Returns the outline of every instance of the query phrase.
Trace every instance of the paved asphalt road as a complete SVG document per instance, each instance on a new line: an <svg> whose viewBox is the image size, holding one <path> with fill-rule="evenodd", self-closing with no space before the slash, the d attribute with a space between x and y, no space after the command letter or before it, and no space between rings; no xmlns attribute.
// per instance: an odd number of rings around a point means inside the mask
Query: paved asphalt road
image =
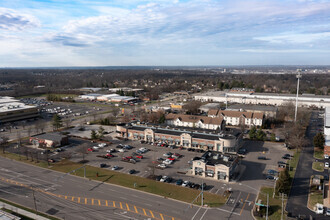
<svg viewBox="0 0 330 220"><path fill-rule="evenodd" d="M304 215L308 220L310 215L315 219L328 219L330 218L321 215L317 215L313 212L307 208L308 195L309 189L309 181L310 177L314 174L321 174L323 173L318 173L312 170L312 164L315 160L313 157L313 145L311 144L304 148L300 156L300 157L292 187L287 204L286 210L294 216ZM311 120L306 134L307 137L310 141L310 143L313 143L313 138L317 131L317 123L314 122L318 117L318 112L312 112Z"/></svg>
<svg viewBox="0 0 330 220"><path fill-rule="evenodd" d="M59 178L64 174L14 161L4 158L0 158L0 168L1 172L0 177L8 179L52 193L56 194L79 197L90 198L94 198L96 204L98 199L127 203L149 210L155 213L162 213L165 219L171 219L168 217L173 217L176 219L239 219L252 219L250 213L246 210L248 205L235 201L220 208L210 208L190 207L188 204L145 193L121 187L83 179L75 176L69 175ZM87 205L74 202L70 200L35 191L34 196L35 196L37 209L44 212L52 214L63 219L148 219L148 217L116 208L100 206L88 204ZM0 197L1 197L34 209L32 190L25 187L15 185L4 181L0 181Z"/></svg>

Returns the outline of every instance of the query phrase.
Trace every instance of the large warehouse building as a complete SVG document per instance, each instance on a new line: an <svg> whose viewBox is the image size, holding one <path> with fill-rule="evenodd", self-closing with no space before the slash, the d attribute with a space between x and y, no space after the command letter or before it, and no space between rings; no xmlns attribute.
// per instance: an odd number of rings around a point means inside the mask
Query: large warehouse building
<svg viewBox="0 0 330 220"><path fill-rule="evenodd" d="M0 124L21 120L38 117L40 115L36 106L26 105L18 100L12 97L8 97L6 96L4 97L0 97Z"/></svg>
<svg viewBox="0 0 330 220"><path fill-rule="evenodd" d="M296 101L296 94L288 94L266 93L257 93L251 92L247 93L233 92L217 91L208 92L203 94L196 94L193 99L205 102L217 102L232 103L249 104L270 105L279 106L284 105L288 103ZM330 96L326 96L307 94L302 94L304 95L299 95L298 100L298 105L301 107L316 107L321 108L330 107Z"/></svg>

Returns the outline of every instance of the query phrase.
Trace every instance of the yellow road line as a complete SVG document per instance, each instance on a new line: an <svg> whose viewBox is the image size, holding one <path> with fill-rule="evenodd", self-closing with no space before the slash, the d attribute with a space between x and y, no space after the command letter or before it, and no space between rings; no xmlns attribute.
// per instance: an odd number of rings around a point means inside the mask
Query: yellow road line
<svg viewBox="0 0 330 220"><path fill-rule="evenodd" d="M144 215L147 216L145 209L143 209Z"/></svg>
<svg viewBox="0 0 330 220"><path fill-rule="evenodd" d="M246 202L246 201L249 197L250 193L248 193L247 198L245 200L240 212L240 216L241 215L245 206Z"/></svg>
<svg viewBox="0 0 330 220"><path fill-rule="evenodd" d="M78 203L80 203L80 197L78 197Z"/></svg>
<svg viewBox="0 0 330 220"><path fill-rule="evenodd" d="M72 197L72 201L74 201L74 198L76 197Z"/></svg>
<svg viewBox="0 0 330 220"><path fill-rule="evenodd" d="M130 211L129 206L126 202L126 204L127 210Z"/></svg>
<svg viewBox="0 0 330 220"><path fill-rule="evenodd" d="M122 204L120 201L120 208L123 209Z"/></svg>
<svg viewBox="0 0 330 220"><path fill-rule="evenodd" d="M85 198L85 204L87 204L87 198Z"/></svg>
<svg viewBox="0 0 330 220"><path fill-rule="evenodd" d="M152 211L150 209L149 211L151 214L152 218L154 218L154 215Z"/></svg>
<svg viewBox="0 0 330 220"><path fill-rule="evenodd" d="M174 220L174 217L172 217L172 220Z"/></svg>
<svg viewBox="0 0 330 220"><path fill-rule="evenodd" d="M134 206L135 212L138 213L138 211L136 207L137 206Z"/></svg>
<svg viewBox="0 0 330 220"><path fill-rule="evenodd" d="M164 220L163 214L159 213L162 220Z"/></svg>
<svg viewBox="0 0 330 220"><path fill-rule="evenodd" d="M105 200L106 204L106 206L108 206L108 202L109 201Z"/></svg>
<svg viewBox="0 0 330 220"><path fill-rule="evenodd" d="M67 196L65 196L65 199L67 199Z"/></svg>
<svg viewBox="0 0 330 220"><path fill-rule="evenodd" d="M92 205L94 205L94 199L92 199Z"/></svg>
<svg viewBox="0 0 330 220"><path fill-rule="evenodd" d="M113 203L113 207L116 207L115 202L114 200Z"/></svg>
<svg viewBox="0 0 330 220"><path fill-rule="evenodd" d="M101 202L102 201L98 200L98 205L101 206Z"/></svg>

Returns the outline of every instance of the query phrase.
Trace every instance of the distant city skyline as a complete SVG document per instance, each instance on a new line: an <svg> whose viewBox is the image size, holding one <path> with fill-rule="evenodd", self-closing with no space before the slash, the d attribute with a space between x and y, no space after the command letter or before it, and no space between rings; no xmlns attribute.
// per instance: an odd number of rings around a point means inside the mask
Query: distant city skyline
<svg viewBox="0 0 330 220"><path fill-rule="evenodd" d="M330 65L330 0L269 0L265 1L249 0L229 0L225 1L203 0L180 0L167 1L163 0L147 1L130 0L126 1L74 0L70 1L58 0L11 0L0 2L0 67L54 67L77 66L148 66L243 65Z"/></svg>

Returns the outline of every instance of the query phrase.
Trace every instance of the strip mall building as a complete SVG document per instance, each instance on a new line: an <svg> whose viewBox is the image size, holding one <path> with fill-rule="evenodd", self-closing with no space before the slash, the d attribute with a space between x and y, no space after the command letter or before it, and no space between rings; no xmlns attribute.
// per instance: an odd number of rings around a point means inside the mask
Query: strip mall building
<svg viewBox="0 0 330 220"><path fill-rule="evenodd" d="M143 140L147 142L160 142L178 146L182 146L186 148L190 148L208 150L226 153L236 153L241 146L242 142L242 133L236 130L225 131L217 132L204 131L192 129L187 129L166 127L154 126L131 124L118 124L117 129L118 137L127 138L131 140Z"/></svg>

